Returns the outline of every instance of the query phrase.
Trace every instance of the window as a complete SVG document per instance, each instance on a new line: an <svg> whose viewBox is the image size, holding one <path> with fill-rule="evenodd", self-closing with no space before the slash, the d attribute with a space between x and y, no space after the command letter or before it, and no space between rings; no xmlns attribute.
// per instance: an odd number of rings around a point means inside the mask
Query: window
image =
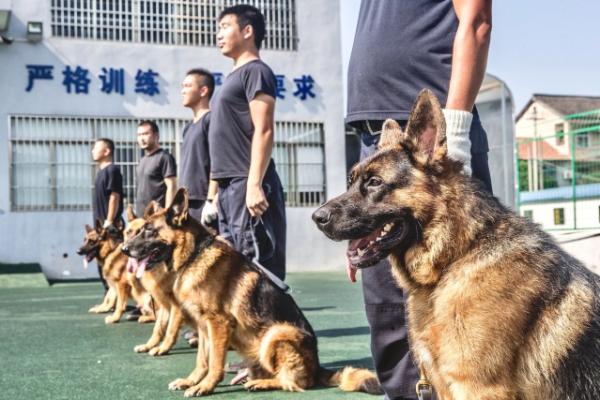
<svg viewBox="0 0 600 400"><path fill-rule="evenodd" d="M240 2L233 0L51 0L51 23L52 35L58 37L94 40L102 40L192 46L216 46L217 17L224 8ZM263 45L264 49L279 50L297 50L297 42L295 0L251 0L243 2L256 6L265 16L267 33Z"/></svg>
<svg viewBox="0 0 600 400"><path fill-rule="evenodd" d="M564 145L565 141L564 136L564 123L558 123L560 124L555 124L555 129L556 145L559 146Z"/></svg>
<svg viewBox="0 0 600 400"><path fill-rule="evenodd" d="M576 135L576 146L579 148L585 148L589 147L589 137L587 133L582 133L584 134L580 134Z"/></svg>
<svg viewBox="0 0 600 400"><path fill-rule="evenodd" d="M90 210L94 179L96 171L91 156L91 148L96 138L107 137L115 141L115 163L120 166L123 177L125 202L134 203L136 190L136 167L142 155L136 141L137 118L29 116L10 116L10 195L12 211L70 210ZM273 154L284 189L287 206L317 206L325 200L324 132L322 123L308 122L275 122L276 139ZM173 154L178 162L182 129L187 121L175 119L157 119L160 130L161 146Z"/></svg>
<svg viewBox="0 0 600 400"><path fill-rule="evenodd" d="M564 208L555 208L553 209L554 217L554 225L565 225Z"/></svg>
<svg viewBox="0 0 600 400"><path fill-rule="evenodd" d="M524 210L523 212L523 216L528 219L532 221L533 221L533 210Z"/></svg>

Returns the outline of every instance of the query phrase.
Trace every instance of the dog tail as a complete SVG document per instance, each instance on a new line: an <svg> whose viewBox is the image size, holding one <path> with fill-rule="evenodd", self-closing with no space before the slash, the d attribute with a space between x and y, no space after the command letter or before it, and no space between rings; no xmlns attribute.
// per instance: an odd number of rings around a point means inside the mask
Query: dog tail
<svg viewBox="0 0 600 400"><path fill-rule="evenodd" d="M383 391L379 382L375 374L367 369L361 369L348 366L336 371L331 370L321 367L319 368L318 377L319 384L323 386L334 387L338 386L341 390L351 392L363 392L376 395L382 395Z"/></svg>

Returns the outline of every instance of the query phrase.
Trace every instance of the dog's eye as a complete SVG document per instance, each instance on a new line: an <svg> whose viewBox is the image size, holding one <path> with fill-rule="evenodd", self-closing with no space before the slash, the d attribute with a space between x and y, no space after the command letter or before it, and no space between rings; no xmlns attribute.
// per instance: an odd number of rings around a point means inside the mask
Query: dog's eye
<svg viewBox="0 0 600 400"><path fill-rule="evenodd" d="M371 187L375 187L379 186L383 184L383 180L381 178L374 176L372 177L370 177L367 182L367 186Z"/></svg>

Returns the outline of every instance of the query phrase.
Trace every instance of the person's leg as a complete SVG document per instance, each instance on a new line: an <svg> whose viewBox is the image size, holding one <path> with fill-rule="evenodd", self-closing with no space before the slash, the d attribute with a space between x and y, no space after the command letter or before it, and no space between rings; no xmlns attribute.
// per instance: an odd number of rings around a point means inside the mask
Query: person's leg
<svg viewBox="0 0 600 400"><path fill-rule="evenodd" d="M387 259L381 261L375 266L361 270L361 276L365 309L371 333L371 349L375 370L388 399L416 399L415 386L420 374L413 361L409 350L408 335L405 317L405 306L403 292L396 284L391 272L391 267ZM361 160L376 152L379 136L372 136L367 133L361 135Z"/></svg>
<svg viewBox="0 0 600 400"><path fill-rule="evenodd" d="M218 212L218 228L220 236L224 239L228 241L233 245L233 236L231 228L231 218L229 210L229 206L231 202L229 198L230 186L230 181L229 180L225 181L219 181L218 192L218 200L217 204Z"/></svg>
<svg viewBox="0 0 600 400"><path fill-rule="evenodd" d="M198 200L192 199L188 201L188 214L197 221L199 222L201 221L202 209L204 205L204 200Z"/></svg>

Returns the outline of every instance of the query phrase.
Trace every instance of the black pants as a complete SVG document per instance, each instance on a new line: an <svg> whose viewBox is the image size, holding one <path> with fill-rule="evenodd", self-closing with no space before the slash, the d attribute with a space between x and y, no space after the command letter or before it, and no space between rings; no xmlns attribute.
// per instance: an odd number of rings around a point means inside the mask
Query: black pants
<svg viewBox="0 0 600 400"><path fill-rule="evenodd" d="M219 231L221 236L227 240L239 251L251 259L257 258L258 262L282 280L285 279L286 268L285 264L286 228L285 205L282 185L272 162L264 177L262 186L269 206L263 215L259 218L252 218L246 205L246 197L247 177L219 180L218 202L219 222Z"/></svg>
<svg viewBox="0 0 600 400"><path fill-rule="evenodd" d="M205 204L205 200L193 199L188 199L188 214L198 222L201 223L202 210ZM218 232L218 219L213 221L208 226Z"/></svg>
<svg viewBox="0 0 600 400"><path fill-rule="evenodd" d="M374 266L361 270L363 293L366 313L371 332L371 350L376 372L386 394L386 399L394 400L405 399L416 399L415 386L419 376L419 372L413 361L409 349L405 310L405 298L403 292L395 283L389 262L386 258ZM482 181L486 187L491 193L491 181L488 164L487 152L472 154L471 164L474 177ZM373 135L364 131L361 135L361 160L376 152L379 135ZM473 123L472 129L483 129L478 120Z"/></svg>

